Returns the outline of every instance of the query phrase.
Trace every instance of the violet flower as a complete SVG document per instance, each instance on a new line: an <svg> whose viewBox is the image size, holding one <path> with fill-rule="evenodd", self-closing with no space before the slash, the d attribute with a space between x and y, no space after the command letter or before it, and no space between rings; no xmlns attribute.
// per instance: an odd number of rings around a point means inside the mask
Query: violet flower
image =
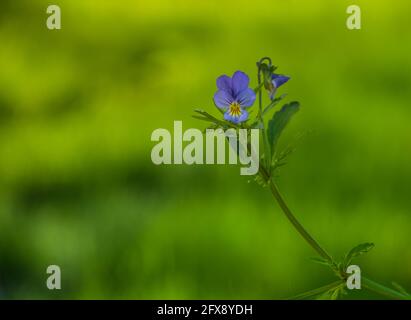
<svg viewBox="0 0 411 320"><path fill-rule="evenodd" d="M214 94L214 102L217 107L225 111L224 115L224 119L237 124L246 121L248 118L248 112L244 109L252 106L256 98L256 95L253 89L249 88L249 77L244 73L240 71L236 71L231 78L226 75L223 75L218 78L216 83L219 90Z"/></svg>
<svg viewBox="0 0 411 320"><path fill-rule="evenodd" d="M273 100L276 92L278 88L284 84L289 80L290 80L290 77L284 75L276 74L272 74L271 81L271 82L268 88L267 88L270 94L270 99Z"/></svg>

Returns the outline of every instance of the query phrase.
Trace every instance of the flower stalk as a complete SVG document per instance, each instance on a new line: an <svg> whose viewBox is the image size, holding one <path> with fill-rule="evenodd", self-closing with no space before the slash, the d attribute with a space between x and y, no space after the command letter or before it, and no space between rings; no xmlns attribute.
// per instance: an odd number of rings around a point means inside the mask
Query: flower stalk
<svg viewBox="0 0 411 320"><path fill-rule="evenodd" d="M259 129L263 140L263 152L260 158L258 175L255 180L264 186L268 186L272 194L285 216L300 235L317 253L320 257L313 261L329 266L340 280L314 290L299 295L293 298L301 299L322 295L336 300L345 290L346 282L350 275L345 272L353 259L367 252L375 246L371 243L363 243L351 249L341 261L336 261L311 235L298 220L292 212L281 194L274 180L273 175L277 168L285 164L284 159L290 154L290 150L284 150L277 155L276 151L278 139L293 115L299 110L299 103L295 101L284 105L279 111L275 112L271 119L265 125L264 118L286 95L274 98L278 88L287 82L291 77L274 73L277 68L273 66L270 57L264 57L257 63L258 71L257 75L258 85L253 91L249 86L249 78L244 72L236 71L231 78L224 74L217 79L217 91L214 96L214 102L216 106L223 115L225 121L220 120L203 111L195 111L203 116L197 119L211 122L214 127L239 129L237 128ZM411 295L397 285L396 290L384 286L367 278L362 277L363 286L369 290L392 299L411 300ZM248 108L252 106L256 98L258 94L258 113L253 123L248 125L249 115ZM268 91L270 102L263 110L263 101L262 94L263 88ZM250 145L246 146L250 153Z"/></svg>
<svg viewBox="0 0 411 320"><path fill-rule="evenodd" d="M337 264L333 259L311 235L306 230L293 214L286 203L273 180L270 177L269 183L270 189L273 196L287 218L289 220L296 230L313 249L323 258L328 261L331 268L335 271L337 268ZM407 300L411 300L411 296L397 291L382 285L374 281L364 277L362 277L362 282L364 287L373 292L387 297L391 299ZM341 280L338 281L325 286L299 295L292 298L293 299L309 298L329 290L338 288L345 284L346 279L346 275L342 274L340 276ZM264 166L260 172L265 177L267 177Z"/></svg>
<svg viewBox="0 0 411 320"><path fill-rule="evenodd" d="M321 257L325 259L331 263L334 263L332 258L319 244L305 229L293 214L287 205L279 191L275 183L271 179L269 184L271 192L284 213L287 218L291 223L297 231L306 241Z"/></svg>
<svg viewBox="0 0 411 320"><path fill-rule="evenodd" d="M263 140L264 150L265 163L268 168L270 166L271 158L271 152L268 141L266 133L264 121L263 117L262 96L262 87L265 83L261 81L262 66L265 60L267 60L269 65L271 66L271 59L267 57L263 57L257 64L258 70L257 79L258 77L258 104L259 102L258 118L261 135Z"/></svg>

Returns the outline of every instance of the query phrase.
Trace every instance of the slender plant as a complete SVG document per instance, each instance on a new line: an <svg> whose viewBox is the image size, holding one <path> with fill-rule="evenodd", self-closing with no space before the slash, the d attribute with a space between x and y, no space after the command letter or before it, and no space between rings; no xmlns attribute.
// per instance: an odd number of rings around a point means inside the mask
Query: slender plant
<svg viewBox="0 0 411 320"><path fill-rule="evenodd" d="M231 128L238 129L259 129L262 143L262 151L259 156L259 170L255 180L261 185L268 188L284 214L295 229L314 250L319 255L311 260L314 262L325 265L333 271L338 279L334 282L291 298L293 299L311 299L315 298L336 299L347 293L346 286L348 277L347 268L355 258L366 253L374 247L374 243L363 243L353 248L340 260L333 258L303 226L292 212L280 192L276 183L277 169L285 164L285 159L293 152L293 147L289 146L280 151L278 147L278 141L282 133L292 117L300 108L300 103L295 101L285 104L271 116L273 109L285 98L285 94L277 97L277 90L290 79L290 77L276 73L276 68L269 57L263 57L257 64L257 74L258 86L254 89L249 88L249 77L241 71L236 71L231 78L224 74L217 79L217 91L214 96L214 102L217 108L223 116L223 120L214 116L203 110L195 110L196 114L194 117L209 123L209 128L226 130ZM362 286L367 289L383 296L393 299L411 300L411 295L397 284L393 283L392 289L362 276ZM258 100L258 110L254 119L250 119L250 114L247 110L254 105L255 100ZM268 92L269 103L263 108L263 91Z"/></svg>

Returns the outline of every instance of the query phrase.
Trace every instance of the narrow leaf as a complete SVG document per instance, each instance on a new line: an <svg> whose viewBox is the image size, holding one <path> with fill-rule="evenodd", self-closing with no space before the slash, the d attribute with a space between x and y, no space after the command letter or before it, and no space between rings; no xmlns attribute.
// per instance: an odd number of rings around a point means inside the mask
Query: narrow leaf
<svg viewBox="0 0 411 320"><path fill-rule="evenodd" d="M286 97L286 94L284 94L279 97L271 101L269 105L263 109L262 116L264 116L266 114L276 106L280 101Z"/></svg>
<svg viewBox="0 0 411 320"><path fill-rule="evenodd" d="M207 121L223 127L227 127L232 125L231 124L223 120L217 119L217 118L202 110L196 109L195 112L201 115L202 116L195 115L191 116L193 117L200 120L205 121Z"/></svg>
<svg viewBox="0 0 411 320"><path fill-rule="evenodd" d="M398 291L403 294L407 296L411 296L410 295L402 286L395 282L392 282L392 286Z"/></svg>
<svg viewBox="0 0 411 320"><path fill-rule="evenodd" d="M340 298L341 292L341 288L343 287L339 286L341 287L336 288L333 292L330 297L331 300L338 300L339 296Z"/></svg>
<svg viewBox="0 0 411 320"><path fill-rule="evenodd" d="M341 281L337 281L332 283L331 283L322 287L300 294L297 295L287 299L290 300L296 300L309 299L329 291L330 290L336 289L337 287L341 286Z"/></svg>
<svg viewBox="0 0 411 320"><path fill-rule="evenodd" d="M330 262L327 260L320 257L311 257L310 260L315 263L324 265L329 266L330 266Z"/></svg>
<svg viewBox="0 0 411 320"><path fill-rule="evenodd" d="M353 259L368 252L369 251L374 247L374 244L372 243L364 243L358 245L352 249L350 251L346 256L344 260L345 267L346 267L351 263L352 259Z"/></svg>

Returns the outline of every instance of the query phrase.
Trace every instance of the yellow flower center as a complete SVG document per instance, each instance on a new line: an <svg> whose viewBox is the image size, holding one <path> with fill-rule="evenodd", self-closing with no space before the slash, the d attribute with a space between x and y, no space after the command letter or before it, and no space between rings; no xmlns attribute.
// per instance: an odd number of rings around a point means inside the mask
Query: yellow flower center
<svg viewBox="0 0 411 320"><path fill-rule="evenodd" d="M236 102L233 102L229 107L229 112L231 116L239 117L241 115L241 111L240 104Z"/></svg>

